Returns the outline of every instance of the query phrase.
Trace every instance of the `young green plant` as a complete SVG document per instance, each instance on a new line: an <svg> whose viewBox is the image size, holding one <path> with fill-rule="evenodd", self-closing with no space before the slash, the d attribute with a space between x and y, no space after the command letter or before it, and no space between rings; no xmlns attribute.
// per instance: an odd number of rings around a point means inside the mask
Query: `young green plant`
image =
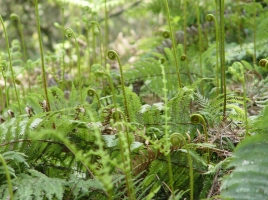
<svg viewBox="0 0 268 200"><path fill-rule="evenodd" d="M50 111L50 101L49 101L47 85L46 74L44 58L43 48L41 32L40 23L39 13L38 6L38 0L36 0L34 1L35 9L36 20L37 26L38 36L40 52L41 59L42 73L43 86L45 97L47 108L48 111Z"/></svg>
<svg viewBox="0 0 268 200"><path fill-rule="evenodd" d="M5 37L6 45L7 55L8 53L9 65L10 69L13 83L15 91L15 93L17 100L19 111L20 115L21 113L21 111L20 100L16 85L15 77L13 68L11 55L9 46L9 42L8 37L4 23L4 22L1 15L0 16L0 21L2 25ZM4 92L8 93L8 91L6 91Z"/></svg>

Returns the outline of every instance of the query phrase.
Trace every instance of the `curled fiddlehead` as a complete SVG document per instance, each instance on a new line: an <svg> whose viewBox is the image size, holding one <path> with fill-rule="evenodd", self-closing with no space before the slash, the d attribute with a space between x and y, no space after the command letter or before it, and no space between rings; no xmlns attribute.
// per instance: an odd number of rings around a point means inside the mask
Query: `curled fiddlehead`
<svg viewBox="0 0 268 200"><path fill-rule="evenodd" d="M68 38L75 37L74 34L73 30L72 29L68 27L69 28L65 28L65 36Z"/></svg>
<svg viewBox="0 0 268 200"><path fill-rule="evenodd" d="M65 36L68 38L74 38L75 42L76 49L78 58L78 77L79 75L78 81L79 81L78 85L79 85L80 98L81 104L82 102L82 89L81 74L80 59L80 53L78 43L74 32L71 28L67 27L65 30Z"/></svg>
<svg viewBox="0 0 268 200"><path fill-rule="evenodd" d="M170 31L163 31L162 33L162 37L166 39L169 38L170 38L171 34L170 36Z"/></svg>
<svg viewBox="0 0 268 200"><path fill-rule="evenodd" d="M193 114L190 116L190 120L192 124L201 124L203 127L204 132L205 136L205 140L207 144L208 140L208 134L206 122L202 115L198 114ZM207 149L208 156L207 159L208 165L209 163L209 149Z"/></svg>
<svg viewBox="0 0 268 200"><path fill-rule="evenodd" d="M187 55L183 54L182 56L181 54L181 61L186 61L187 59Z"/></svg>
<svg viewBox="0 0 268 200"><path fill-rule="evenodd" d="M90 88L90 90L89 88L87 92L88 96L94 97L92 96L96 96L98 103L99 108L101 109L101 106L100 99L97 93L94 89Z"/></svg>
<svg viewBox="0 0 268 200"><path fill-rule="evenodd" d="M124 103L126 114L127 119L128 121L130 120L129 113L129 109L128 107L126 94L125 89L124 82L123 69L121 63L121 62L117 53L113 50L109 50L107 54L107 57L111 60L117 60L117 61L119 65L120 72L120 76L122 88L122 90L124 98Z"/></svg>
<svg viewBox="0 0 268 200"><path fill-rule="evenodd" d="M185 62L186 67L189 81L191 84L192 80L191 82L190 70L188 66L188 58L186 54L182 54L180 58L181 61Z"/></svg>
<svg viewBox="0 0 268 200"><path fill-rule="evenodd" d="M188 144L187 146L186 141L183 135L179 133L175 132L170 135L170 141L173 147L182 148L184 145L187 152L188 162L189 168L190 186L190 200L193 200L194 198L194 183L193 168L193 164L192 159L190 154Z"/></svg>
<svg viewBox="0 0 268 200"><path fill-rule="evenodd" d="M215 23L215 18L213 14L207 14L206 17L206 21L210 22L214 21Z"/></svg>
<svg viewBox="0 0 268 200"><path fill-rule="evenodd" d="M173 147L175 147L182 148L186 143L186 141L182 134L178 133L174 133L170 135L170 141Z"/></svg>
<svg viewBox="0 0 268 200"><path fill-rule="evenodd" d="M190 119L191 123L196 124L203 124L201 125L206 126L206 123L203 117L199 114L192 114L190 117Z"/></svg>
<svg viewBox="0 0 268 200"><path fill-rule="evenodd" d="M264 68L268 69L268 60L266 59L262 59L259 61L259 65Z"/></svg>

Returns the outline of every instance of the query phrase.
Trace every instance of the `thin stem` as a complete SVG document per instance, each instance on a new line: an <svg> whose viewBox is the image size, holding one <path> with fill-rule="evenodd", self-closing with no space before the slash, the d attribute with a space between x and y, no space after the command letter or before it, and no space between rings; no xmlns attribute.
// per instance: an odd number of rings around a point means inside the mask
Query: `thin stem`
<svg viewBox="0 0 268 200"><path fill-rule="evenodd" d="M2 155L0 153L0 162L2 163L5 173L7 181L8 187L10 198L12 200L14 200L13 189L12 185L9 171L5 161Z"/></svg>
<svg viewBox="0 0 268 200"><path fill-rule="evenodd" d="M18 25L19 34L21 39L22 46L23 52L23 58L25 64L27 60L28 55L27 57L27 52L25 42L23 35L22 27L20 19L18 15L13 13L10 16L10 18L17 21ZM30 92L31 90L30 75L30 69L29 67L27 71L28 73L28 86Z"/></svg>
<svg viewBox="0 0 268 200"><path fill-rule="evenodd" d="M104 46L104 55L107 55L107 51L109 40L109 33L108 18L108 13L107 4L107 0L105 0L105 32L104 36L105 34L104 39L105 37ZM104 58L104 65L106 68L106 62L107 64L106 58Z"/></svg>
<svg viewBox="0 0 268 200"><path fill-rule="evenodd" d="M236 8L237 6L236 13L236 20L237 24L236 26L237 28L238 42L240 46L240 49L242 49L241 37L240 24L240 17L239 19L240 15L240 7L239 0L236 0Z"/></svg>
<svg viewBox="0 0 268 200"><path fill-rule="evenodd" d="M164 59L160 59L160 64L162 75L163 86L164 100L164 106L165 104L164 111L164 130L165 132L164 137L168 138L169 137L168 130L169 129L168 122L170 118L169 119L168 112L168 105L167 107L168 101L167 93L168 91L166 85L167 82L165 73L165 69L163 63L164 65ZM168 169L170 185L172 198L174 200L175 198L173 180L172 167L170 153L170 147L168 150L168 154L166 155L168 164Z"/></svg>
<svg viewBox="0 0 268 200"><path fill-rule="evenodd" d="M253 42L254 46L253 61L253 67L254 69L257 61L256 60L256 50L257 52L256 47L256 0L253 0L254 6L253 5L254 10L253 23Z"/></svg>
<svg viewBox="0 0 268 200"><path fill-rule="evenodd" d="M192 157L191 157L188 145L186 143L186 141L185 141L187 153L188 161L189 169L190 185L190 200L194 200L194 181L193 166Z"/></svg>
<svg viewBox="0 0 268 200"><path fill-rule="evenodd" d="M184 0L183 9L184 23L184 53L186 56L186 52L187 38L187 29L186 31L187 23L187 0Z"/></svg>
<svg viewBox="0 0 268 200"><path fill-rule="evenodd" d="M219 7L220 5L220 35L219 33L220 39L220 55L221 73L221 80L222 92L224 96L223 111L223 120L225 119L226 115L226 92L225 69L225 38L224 21L224 0L219 0L220 2Z"/></svg>
<svg viewBox="0 0 268 200"><path fill-rule="evenodd" d="M242 103L244 103L245 117L245 122L246 136L249 136L248 124L248 120L247 111L248 113L247 106L247 102L246 97L247 99L246 93L245 78L245 77L244 75L242 83L243 87L243 98L244 102Z"/></svg>
<svg viewBox="0 0 268 200"><path fill-rule="evenodd" d="M65 38L64 36L65 32L64 25L65 27L64 11L64 5L61 5L61 9L62 21L62 74L61 74L62 76L61 81L62 81L61 84L62 82L61 86L63 90L64 88L64 78L66 65L65 64Z"/></svg>
<svg viewBox="0 0 268 200"><path fill-rule="evenodd" d="M177 51L174 35L172 29L171 23L170 14L168 3L168 1L166 0L164 0L165 5L167 14L168 22L171 36L172 42L173 53L175 61L176 68L177 72L178 82L178 87L181 88L182 88L182 85L180 76L179 63L178 65Z"/></svg>
<svg viewBox="0 0 268 200"><path fill-rule="evenodd" d="M218 28L218 24L216 19L212 14L209 14L206 16L206 20L210 22L213 20L215 27L216 44L216 89L217 87L216 92L217 97L219 93L219 76L218 78L219 72L219 41L218 36L219 38Z"/></svg>
<svg viewBox="0 0 268 200"><path fill-rule="evenodd" d="M200 21L199 6L199 1L196 1L196 14L198 26L198 36L199 52L199 63L200 75L202 79L203 77L202 60L203 43L202 34L202 33ZM202 94L204 93L203 88L203 82L200 83L201 88L201 92Z"/></svg>
<svg viewBox="0 0 268 200"><path fill-rule="evenodd" d="M78 43L75 35L73 30L70 28L66 28L65 30L65 34L67 38L73 37L75 41L76 51L78 58L77 62L78 68L78 84L80 95L80 102L82 105L82 98L83 100L82 93L82 83L81 78L82 80L81 73L81 66L80 61L81 63L80 59L81 61L80 57L80 53Z"/></svg>
<svg viewBox="0 0 268 200"><path fill-rule="evenodd" d="M40 26L40 21L38 7L38 0L36 0L34 1L35 5L35 12L37 25L38 35L40 51L41 60L42 72L43 85L44 89L45 98L47 105L47 110L50 111L50 102L49 102L47 86L46 75L44 59L43 49L41 33Z"/></svg>
<svg viewBox="0 0 268 200"><path fill-rule="evenodd" d="M5 107L5 102L8 107L9 105L9 98L7 86L7 81L6 72L8 68L7 63L6 61L1 61L0 65L2 73L3 79L4 77L4 82L5 96L5 100L6 102L3 101L2 103L3 105L2 109L6 108Z"/></svg>
<svg viewBox="0 0 268 200"><path fill-rule="evenodd" d="M10 50L9 46L9 42L8 37L4 23L2 18L0 14L0 21L2 25L5 37L6 45L6 47L8 54L10 69L13 83L15 91L15 94L17 99L19 111L20 115L21 113L21 111L20 100L16 85L14 72L13 69L12 63ZM7 91L6 92L7 94Z"/></svg>
<svg viewBox="0 0 268 200"><path fill-rule="evenodd" d="M124 81L123 68L121 62L117 53L113 50L109 50L107 54L109 59L111 60L115 60L116 59L119 65L120 73L120 75L122 90L124 98L124 102L126 115L127 117L127 121L130 122L130 118L128 105L126 95L124 83Z"/></svg>

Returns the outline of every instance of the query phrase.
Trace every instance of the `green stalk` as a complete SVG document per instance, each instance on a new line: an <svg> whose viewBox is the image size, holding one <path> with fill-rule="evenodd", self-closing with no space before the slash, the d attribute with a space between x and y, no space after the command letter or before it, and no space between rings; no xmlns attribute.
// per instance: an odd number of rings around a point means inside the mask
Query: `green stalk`
<svg viewBox="0 0 268 200"><path fill-rule="evenodd" d="M180 76L179 63L178 65L177 51L174 35L172 29L171 23L170 14L168 3L168 1L166 0L164 0L165 5L167 14L167 18L170 31L172 42L173 53L175 61L176 68L178 80L178 87L181 88L182 88L182 85Z"/></svg>
<svg viewBox="0 0 268 200"><path fill-rule="evenodd" d="M47 105L47 110L50 111L50 104L49 100L47 87L46 74L45 68L44 57L42 41L40 26L40 21L38 7L38 0L34 0L35 8L35 12L37 25L38 35L40 51L41 60L42 72L43 87L44 89L45 98Z"/></svg>
<svg viewBox="0 0 268 200"><path fill-rule="evenodd" d="M161 69L163 86L164 100L164 130L165 132L164 137L168 138L169 136L168 130L169 128L168 123L170 118L168 115L168 105L167 107L168 102L168 98L167 96L168 90L166 87L166 83L167 83L164 66L165 59L160 59L160 61L159 61ZM166 157L167 157L168 167L169 178L171 191L172 199L175 200L174 187L174 183L172 171L172 166L170 152L170 148L167 144L168 149L169 147Z"/></svg>
<svg viewBox="0 0 268 200"><path fill-rule="evenodd" d="M219 0L220 2L219 7L220 5L220 34L219 32L220 40L220 55L221 79L221 83L222 89L221 93L224 95L223 112L223 120L225 119L226 115L226 85L225 68L225 38L224 21L224 0Z"/></svg>
<svg viewBox="0 0 268 200"><path fill-rule="evenodd" d="M12 185L9 171L5 161L2 155L0 153L0 162L2 163L6 177L7 181L8 187L10 198L12 200L14 200L13 189Z"/></svg>
<svg viewBox="0 0 268 200"><path fill-rule="evenodd" d="M253 67L254 69L257 61L256 60L256 50L257 52L256 47L256 28L257 30L256 25L256 0L253 0L254 5L253 7L254 11L253 22L253 42L254 46L253 61Z"/></svg>
<svg viewBox="0 0 268 200"><path fill-rule="evenodd" d="M205 136L205 140L207 144L208 142L208 134L206 122L204 118L203 119L202 115L198 114L192 114L190 117L190 119L191 123L196 124L200 124L204 127L203 128ZM210 155L209 148L207 148L207 154L208 154L207 159L207 163L209 166L210 162Z"/></svg>
<svg viewBox="0 0 268 200"><path fill-rule="evenodd" d="M196 6L196 14L198 26L198 36L199 40L198 38L199 50L199 61L200 75L202 79L203 77L202 60L203 44L202 33L200 21L199 5L199 1L196 1L197 5ZM200 84L201 88L201 93L204 94L203 87L203 80Z"/></svg>
<svg viewBox="0 0 268 200"><path fill-rule="evenodd" d="M115 60L116 59L119 65L120 73L120 75L122 90L124 98L124 102L125 110L127 118L127 121L130 122L130 118L128 105L126 95L124 83L123 69L121 63L121 62L117 53L113 50L109 50L107 54L109 59L111 60Z"/></svg>
<svg viewBox="0 0 268 200"><path fill-rule="evenodd" d="M219 70L219 44L218 33L219 35L218 30L218 24L216 19L212 14L208 14L207 16L206 14L206 20L209 22L213 21L215 26L215 30L216 42L216 88L217 86L216 94L218 97L219 91L219 76L218 78Z"/></svg>
<svg viewBox="0 0 268 200"><path fill-rule="evenodd" d="M236 10L236 19L237 25L236 25L238 37L238 42L240 46L240 49L242 49L241 35L240 26L240 18L239 20L240 12L240 7L239 0L236 0L237 9Z"/></svg>
<svg viewBox="0 0 268 200"><path fill-rule="evenodd" d="M96 62L96 42L95 27L95 23L97 22L92 21L91 23L92 27L91 25L92 33L92 41L93 55L93 64L97 63Z"/></svg>
<svg viewBox="0 0 268 200"><path fill-rule="evenodd" d="M62 71L61 76L62 74L61 81L61 88L64 89L64 77L66 65L65 64L65 39L64 34L65 36L65 32L64 25L65 27L64 11L64 5L62 5L63 3L61 2L61 7L62 23Z"/></svg>
<svg viewBox="0 0 268 200"><path fill-rule="evenodd" d="M67 38L69 38L73 37L75 41L76 50L78 58L77 64L78 66L78 81L80 96L80 102L82 105L82 84L81 77L82 79L81 74L81 68L80 61L81 63L80 58L80 53L78 43L75 35L73 30L70 28L66 28L65 30L65 34Z"/></svg>
<svg viewBox="0 0 268 200"><path fill-rule="evenodd" d="M180 149L184 146L182 145L184 145L187 151L187 158L189 167L189 171L190 183L189 182L190 190L190 200L194 200L194 183L193 166L192 159L190 153L189 148L183 135L177 132L170 134L170 141L173 147Z"/></svg>
<svg viewBox="0 0 268 200"><path fill-rule="evenodd" d="M184 0L183 9L184 23L184 53L186 56L186 52L187 38L187 29L186 31L187 23L187 0Z"/></svg>
<svg viewBox="0 0 268 200"><path fill-rule="evenodd" d="M248 118L247 113L248 111L247 106L247 102L246 97L247 99L246 93L245 78L243 75L243 82L242 80L243 90L243 102L244 100L243 104L245 112L245 122L246 136L250 136L248 126Z"/></svg>
<svg viewBox="0 0 268 200"><path fill-rule="evenodd" d="M7 83L6 72L8 68L7 63L7 62L3 60L3 61L0 62L2 75L4 79L5 96L5 98L7 107L8 105L9 107L9 98L8 94ZM3 109L5 108L5 104L3 100L2 104L3 104L2 110Z"/></svg>
<svg viewBox="0 0 268 200"><path fill-rule="evenodd" d="M10 16L10 17L12 20L16 20L18 23L18 27L19 33L21 40L23 52L23 58L25 64L27 60L28 55L27 57L27 52L25 42L23 35L22 27L20 19L18 15L13 13ZM28 73L28 86L30 92L31 90L30 75L30 71L29 67L27 71Z"/></svg>
<svg viewBox="0 0 268 200"><path fill-rule="evenodd" d="M0 21L2 25L5 37L6 45L6 47L8 54L9 61L10 67L12 78L13 83L15 91L15 93L17 100L18 104L19 112L21 115L21 110L20 101L19 94L18 94L16 85L14 73L12 63L10 51L9 44L8 36L6 30L1 14L0 16ZM7 94L7 91L6 92Z"/></svg>
<svg viewBox="0 0 268 200"><path fill-rule="evenodd" d="M105 35L104 50L104 55L107 55L107 51L109 39L109 33L108 18L108 13L107 4L107 0L105 0ZM106 59L104 59L104 65L106 68L106 63L107 63Z"/></svg>

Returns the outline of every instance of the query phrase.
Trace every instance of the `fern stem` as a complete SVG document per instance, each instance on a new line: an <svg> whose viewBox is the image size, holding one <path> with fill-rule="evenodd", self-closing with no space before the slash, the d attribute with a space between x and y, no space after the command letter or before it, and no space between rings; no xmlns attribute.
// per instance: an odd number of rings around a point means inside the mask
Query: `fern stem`
<svg viewBox="0 0 268 200"><path fill-rule="evenodd" d="M184 53L186 56L186 49L187 47L186 48L187 42L187 29L186 31L187 25L187 1L189 0L184 0L183 7L184 24Z"/></svg>
<svg viewBox="0 0 268 200"><path fill-rule="evenodd" d="M81 66L80 62L81 64L80 53L78 43L75 35L73 30L70 28L66 28L65 30L65 34L67 38L73 37L75 41L76 50L78 58L77 62L78 68L78 79L79 83L78 84L80 95L80 102L82 105L82 83L81 78L82 80L81 73Z"/></svg>
<svg viewBox="0 0 268 200"><path fill-rule="evenodd" d="M23 58L25 64L27 60L28 55L27 57L27 52L25 42L23 35L22 27L20 19L18 15L13 13L10 16L10 17L12 20L16 20L18 24L18 28L21 41L22 45L23 53ZM30 69L29 67L27 71L28 73L28 86L30 92L31 90L30 75Z"/></svg>
<svg viewBox="0 0 268 200"><path fill-rule="evenodd" d="M245 78L245 77L244 75L242 83L243 87L243 99L244 103L245 117L245 122L246 136L247 136L251 135L249 134L248 123L248 118L247 113L248 111L247 106L247 102L246 97L247 99L246 93Z"/></svg>
<svg viewBox="0 0 268 200"><path fill-rule="evenodd" d="M164 133L165 131L164 137L167 138L169 137L168 133L169 125L168 127L168 122L170 118L168 115L168 110L169 110L167 105L168 103L167 91L168 92L166 85L167 81L166 79L164 65L163 65L165 61L164 59L160 59L160 61L159 61L161 69L163 86L164 100ZM167 149L168 147L166 154L168 165L168 169L170 185L172 198L174 200L175 198L173 180L172 167L170 153L170 145L167 145Z"/></svg>
<svg viewBox="0 0 268 200"><path fill-rule="evenodd" d="M190 117L190 119L191 123L196 124L201 124L203 128L205 136L205 140L207 144L208 142L208 134L206 122L202 115L198 114L192 114ZM207 163L209 166L210 162L210 155L209 148L207 148Z"/></svg>
<svg viewBox="0 0 268 200"><path fill-rule="evenodd" d="M7 181L8 187L10 198L12 200L14 200L13 189L12 185L9 171L6 163L2 155L0 153L0 160L3 166L5 173Z"/></svg>
<svg viewBox="0 0 268 200"><path fill-rule="evenodd" d="M107 51L109 40L109 33L108 18L108 13L107 4L107 0L105 0L105 35L104 50L104 55L108 54L107 53ZM104 58L104 65L106 68L106 62L107 64L106 58Z"/></svg>
<svg viewBox="0 0 268 200"><path fill-rule="evenodd" d="M222 92L224 96L223 111L223 120L225 120L226 116L226 84L225 67L225 38L224 21L224 0L219 0L220 2L219 7L220 5L220 34L219 32L220 40L220 55L221 73L221 87L222 85L221 94Z"/></svg>
<svg viewBox="0 0 268 200"><path fill-rule="evenodd" d="M128 107L127 99L125 90L124 81L123 69L122 67L121 62L117 53L113 50L109 50L107 54L109 59L111 60L115 60L116 59L119 65L120 73L120 75L122 90L124 98L124 102L125 110L127 118L127 121L130 122L129 108Z"/></svg>
<svg viewBox="0 0 268 200"><path fill-rule="evenodd" d="M5 101L2 102L3 107L1 108L4 109L5 107L5 103L7 107L8 105L9 107L9 98L7 86L7 81L6 72L8 68L7 63L7 62L3 60L3 61L1 60L0 64L2 75L4 79L4 83L5 95Z"/></svg>
<svg viewBox="0 0 268 200"><path fill-rule="evenodd" d="M45 97L46 102L47 106L47 110L50 111L50 104L49 100L47 87L46 74L45 68L44 57L42 41L40 26L40 21L38 7L38 0L34 0L35 8L36 21L37 25L38 35L39 44L41 60L42 72L43 85Z"/></svg>
<svg viewBox="0 0 268 200"><path fill-rule="evenodd" d="M178 82L178 87L181 88L182 88L182 86L180 74L179 65L177 55L177 49L175 41L175 38L173 33L171 24L170 13L169 9L168 2L167 0L164 0L165 5L167 14L167 18L170 31L172 43L173 52L175 61L176 68L177 72Z"/></svg>
<svg viewBox="0 0 268 200"><path fill-rule="evenodd" d="M253 67L254 69L257 62L256 59L256 50L257 52L256 47L256 28L257 30L256 25L256 0L253 0L254 5L253 7L254 11L253 16L253 43L254 47L253 60Z"/></svg>
<svg viewBox="0 0 268 200"><path fill-rule="evenodd" d="M120 130L123 126L126 130L126 134L121 130L118 135L119 135L120 143L120 149L123 162L123 170L125 174L126 184L128 192L128 198L131 200L136 200L135 192L134 188L131 174L132 168L131 163L130 152L130 147L129 134L128 127L126 127L122 122L118 122L120 123L117 123L117 129ZM122 112L123 116L125 115Z"/></svg>
<svg viewBox="0 0 268 200"><path fill-rule="evenodd" d="M191 75L188 63L188 58L186 54L183 54L181 57L181 61L185 61L184 62L186 66L187 74L189 81L189 83L192 83Z"/></svg>
<svg viewBox="0 0 268 200"><path fill-rule="evenodd" d="M216 87L217 89L216 92L217 97L219 93L219 76L218 78L219 72L219 40L218 35L219 37L218 28L218 24L216 19L212 14L208 14L207 16L206 14L206 20L209 22L213 21L215 26L215 30L216 42Z"/></svg>
<svg viewBox="0 0 268 200"><path fill-rule="evenodd" d="M241 35L240 26L240 7L239 0L236 0L236 8L237 6L236 11L235 18L236 16L236 23L238 24L236 24L238 39L238 43L240 46L241 51L242 49Z"/></svg>
<svg viewBox="0 0 268 200"><path fill-rule="evenodd" d="M189 185L190 189L190 200L194 200L194 182L193 167L192 160L189 149L188 144L187 144L185 139L181 133L175 132L176 133L172 133L172 136L171 134L170 139L172 146L179 148L182 148L184 144L187 152L187 156L189 168L189 173L190 181ZM190 137L189 140L190 142Z"/></svg>
<svg viewBox="0 0 268 200"><path fill-rule="evenodd" d="M198 37L199 53L199 63L200 75L202 79L203 77L202 60L203 43L202 33L200 19L199 5L199 1L196 1L196 14L198 26ZM201 93L204 94L203 85L203 80L200 84L201 88Z"/></svg>
<svg viewBox="0 0 268 200"><path fill-rule="evenodd" d="M62 23L62 70L61 77L62 75L61 80L62 78L61 82L62 80L61 88L64 89L64 77L66 68L65 61L65 39L64 34L65 36L65 32L64 25L65 27L64 11L64 6L62 1L61 3L61 11L62 21L61 19Z"/></svg>
<svg viewBox="0 0 268 200"><path fill-rule="evenodd" d="M14 72L12 64L11 55L9 46L9 42L8 37L4 23L4 22L1 15L0 16L0 21L2 25L5 37L6 45L7 52L8 54L10 69L13 83L15 91L15 93L17 100L19 111L20 115L21 113L21 111L20 100L16 85ZM7 90L6 93L7 95Z"/></svg>
<svg viewBox="0 0 268 200"><path fill-rule="evenodd" d="M91 88L87 90L89 91L87 92L89 96L94 96L95 95L96 96L99 108L100 110L101 108L101 104L99 96L95 90Z"/></svg>

